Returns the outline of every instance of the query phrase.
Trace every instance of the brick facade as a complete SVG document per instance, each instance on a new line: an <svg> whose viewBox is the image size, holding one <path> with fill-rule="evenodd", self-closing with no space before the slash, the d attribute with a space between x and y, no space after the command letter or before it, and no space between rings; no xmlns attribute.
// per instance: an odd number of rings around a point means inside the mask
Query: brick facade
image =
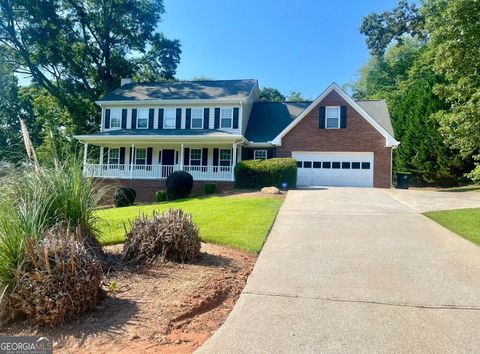
<svg viewBox="0 0 480 354"><path fill-rule="evenodd" d="M380 133L338 94L336 91L332 91L310 112L291 130L282 138L282 145L277 148L276 157L291 157L293 151L352 152L374 152L374 187L387 188L391 188L391 147L385 147L385 137ZM319 129L319 106L347 106L347 127L344 129Z"/></svg>
<svg viewBox="0 0 480 354"><path fill-rule="evenodd" d="M156 202L155 193L160 190L165 190L165 180L152 180L130 179L102 179L101 184L108 187L112 187L105 197L105 203L110 204L113 202L113 194L117 187L123 186L135 189L137 195L136 198L136 202L143 203ZM234 182L215 181L216 187L216 192L218 193L234 189ZM191 196L196 196L204 194L204 185L207 181L194 181Z"/></svg>

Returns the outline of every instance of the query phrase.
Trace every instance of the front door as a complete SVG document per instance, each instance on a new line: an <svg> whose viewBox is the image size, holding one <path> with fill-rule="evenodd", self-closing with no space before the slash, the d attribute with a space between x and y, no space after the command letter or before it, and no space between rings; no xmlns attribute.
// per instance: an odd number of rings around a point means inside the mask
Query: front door
<svg viewBox="0 0 480 354"><path fill-rule="evenodd" d="M173 172L173 165L175 165L175 150L173 149L166 149L162 150L162 177L166 178L169 175Z"/></svg>

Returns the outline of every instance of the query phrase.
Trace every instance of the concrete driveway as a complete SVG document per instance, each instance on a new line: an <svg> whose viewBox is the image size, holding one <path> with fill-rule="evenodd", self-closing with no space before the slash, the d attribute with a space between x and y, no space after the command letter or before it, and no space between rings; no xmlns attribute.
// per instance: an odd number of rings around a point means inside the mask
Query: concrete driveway
<svg viewBox="0 0 480 354"><path fill-rule="evenodd" d="M334 188L290 191L243 293L224 325L199 349L198 353L312 353L335 352L362 353L471 353L480 351L480 248L452 233L420 214L418 205L410 203L388 191L376 189ZM480 192L477 205L469 202L468 206L480 206ZM457 193L459 198L467 194Z"/></svg>

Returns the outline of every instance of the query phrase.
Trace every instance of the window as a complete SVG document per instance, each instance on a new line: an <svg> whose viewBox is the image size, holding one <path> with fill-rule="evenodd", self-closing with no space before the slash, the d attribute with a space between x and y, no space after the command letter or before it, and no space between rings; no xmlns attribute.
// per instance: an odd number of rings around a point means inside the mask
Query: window
<svg viewBox="0 0 480 354"><path fill-rule="evenodd" d="M302 168L302 161L297 161L297 168Z"/></svg>
<svg viewBox="0 0 480 354"><path fill-rule="evenodd" d="M119 164L119 149L117 148L110 148L108 152L108 164L111 165L115 165Z"/></svg>
<svg viewBox="0 0 480 354"><path fill-rule="evenodd" d="M121 126L121 120L122 110L120 109L111 109L110 112L110 128L120 128Z"/></svg>
<svg viewBox="0 0 480 354"><path fill-rule="evenodd" d="M342 169L350 169L350 162L342 162Z"/></svg>
<svg viewBox="0 0 480 354"><path fill-rule="evenodd" d="M135 164L138 165L145 165L146 163L146 149L144 148L136 148L135 155Z"/></svg>
<svg viewBox="0 0 480 354"><path fill-rule="evenodd" d="M332 168L335 169L340 169L340 164L341 166L340 162L332 162Z"/></svg>
<svg viewBox="0 0 480 354"><path fill-rule="evenodd" d="M231 150L229 149L220 149L220 166L230 166L231 164Z"/></svg>
<svg viewBox="0 0 480 354"><path fill-rule="evenodd" d="M321 168L321 162L313 162L313 168Z"/></svg>
<svg viewBox="0 0 480 354"><path fill-rule="evenodd" d="M362 162L361 164L361 168L364 169L370 169L370 162Z"/></svg>
<svg viewBox="0 0 480 354"><path fill-rule="evenodd" d="M148 127L149 111L146 109L138 109L137 114L137 129L147 129Z"/></svg>
<svg viewBox="0 0 480 354"><path fill-rule="evenodd" d="M190 165L193 166L199 166L201 165L202 151L201 149L191 149L190 152Z"/></svg>
<svg viewBox="0 0 480 354"><path fill-rule="evenodd" d="M200 108L195 108L191 109L191 128L194 129L201 129L203 128L204 110Z"/></svg>
<svg viewBox="0 0 480 354"><path fill-rule="evenodd" d="M352 169L360 169L360 162L352 162Z"/></svg>
<svg viewBox="0 0 480 354"><path fill-rule="evenodd" d="M326 169L330 169L331 167L331 162L323 162L322 165L322 167Z"/></svg>
<svg viewBox="0 0 480 354"><path fill-rule="evenodd" d="M176 109L172 108L167 108L169 109L164 109L164 115L163 128L166 129L175 129L176 127Z"/></svg>
<svg viewBox="0 0 480 354"><path fill-rule="evenodd" d="M267 150L254 150L254 160L263 160L267 159Z"/></svg>
<svg viewBox="0 0 480 354"><path fill-rule="evenodd" d="M312 166L312 162L310 161L304 161L304 168L311 168Z"/></svg>
<svg viewBox="0 0 480 354"><path fill-rule="evenodd" d="M338 129L340 126L340 107L326 107L326 128L329 129Z"/></svg>
<svg viewBox="0 0 480 354"><path fill-rule="evenodd" d="M223 128L232 128L233 114L233 108L221 108L220 115L220 127Z"/></svg>

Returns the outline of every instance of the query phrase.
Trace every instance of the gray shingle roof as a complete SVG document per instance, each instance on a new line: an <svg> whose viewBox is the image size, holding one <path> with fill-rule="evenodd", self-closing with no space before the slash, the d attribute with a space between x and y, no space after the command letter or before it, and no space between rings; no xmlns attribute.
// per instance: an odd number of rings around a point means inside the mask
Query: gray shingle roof
<svg viewBox="0 0 480 354"><path fill-rule="evenodd" d="M233 134L225 131L213 129L165 129L161 130L155 129L120 129L118 130L113 130L89 134L87 135L91 137L112 136L184 136L229 136Z"/></svg>
<svg viewBox="0 0 480 354"><path fill-rule="evenodd" d="M357 100L356 102L380 124L390 135L394 136L394 133L387 105L385 100Z"/></svg>
<svg viewBox="0 0 480 354"><path fill-rule="evenodd" d="M257 83L257 80L251 79L243 80L228 80L194 81L164 82L142 83L130 83L124 85L103 97L100 101L123 101L158 100L197 100L222 99L226 100L243 99L248 97L254 87Z"/></svg>

